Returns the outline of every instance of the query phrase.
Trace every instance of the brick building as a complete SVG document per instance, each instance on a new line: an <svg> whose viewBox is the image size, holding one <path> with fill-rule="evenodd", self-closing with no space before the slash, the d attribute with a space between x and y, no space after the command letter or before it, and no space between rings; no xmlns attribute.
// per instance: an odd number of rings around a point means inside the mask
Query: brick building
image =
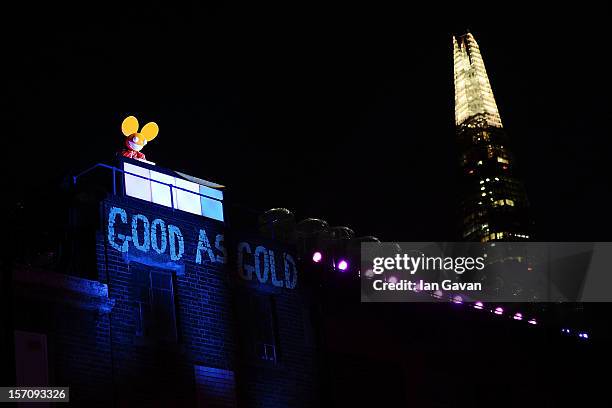
<svg viewBox="0 0 612 408"><path fill-rule="evenodd" d="M69 224L64 235L59 265L49 268L16 261L12 270L12 325L14 329L15 381L17 385L69 385L72 403L90 406L129 406L282 407L317 406L314 343L308 301L293 248L234 224L227 226L222 186L183 174L129 159L120 159L115 166L100 165L75 178L69 196Z"/></svg>

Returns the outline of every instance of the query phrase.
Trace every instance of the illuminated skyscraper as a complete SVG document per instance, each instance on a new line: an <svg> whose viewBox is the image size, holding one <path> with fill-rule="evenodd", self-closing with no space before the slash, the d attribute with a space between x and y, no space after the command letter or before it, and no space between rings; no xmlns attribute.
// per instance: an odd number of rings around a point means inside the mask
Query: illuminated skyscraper
<svg viewBox="0 0 612 408"><path fill-rule="evenodd" d="M456 133L459 146L461 171L460 180L460 190L461 196L460 211L461 219L460 226L463 240L484 242L497 240L508 241L526 240L531 238L531 227L528 211L528 200L522 183L513 175L514 159L508 148L509 140L503 128L502 122L479 48L474 36L470 32L458 37L453 37Z"/></svg>

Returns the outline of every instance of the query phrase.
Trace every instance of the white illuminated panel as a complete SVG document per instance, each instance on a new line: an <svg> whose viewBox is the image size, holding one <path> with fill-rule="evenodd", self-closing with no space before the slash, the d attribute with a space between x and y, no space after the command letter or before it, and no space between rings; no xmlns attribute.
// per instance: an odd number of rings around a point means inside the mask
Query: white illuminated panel
<svg viewBox="0 0 612 408"><path fill-rule="evenodd" d="M222 191L187 180L127 163L124 163L124 171L145 177L145 179L128 174L124 175L126 195L168 207L172 207L192 214L201 215L224 222L223 209L223 195ZM169 185L183 189L172 188L172 199ZM200 194L207 196L203 198Z"/></svg>
<svg viewBox="0 0 612 408"><path fill-rule="evenodd" d="M200 200L200 196L186 191L176 189L176 208L188 212L199 215L202 215L201 205ZM199 185L195 183L185 180L177 178L176 181L176 186L188 190L192 192L199 193Z"/></svg>
<svg viewBox="0 0 612 408"><path fill-rule="evenodd" d="M200 193L207 197L200 197L201 201L202 215L214 219L221 221L224 221L223 214L223 206L222 201L223 199L223 195L222 191L205 186L200 185Z"/></svg>
<svg viewBox="0 0 612 408"><path fill-rule="evenodd" d="M170 195L170 187L164 184L157 183L153 181L151 182L152 202L163 205L168 207L172 207L172 201ZM153 171L151 171L151 179L175 186L175 177L165 174ZM174 203L176 207L176 200ZM174 197L176 199L176 193Z"/></svg>
<svg viewBox="0 0 612 408"><path fill-rule="evenodd" d="M124 163L124 171L145 177L146 179L127 174L125 174L125 190L127 195L147 201L151 201L151 183L148 179L150 178L150 170L127 163Z"/></svg>

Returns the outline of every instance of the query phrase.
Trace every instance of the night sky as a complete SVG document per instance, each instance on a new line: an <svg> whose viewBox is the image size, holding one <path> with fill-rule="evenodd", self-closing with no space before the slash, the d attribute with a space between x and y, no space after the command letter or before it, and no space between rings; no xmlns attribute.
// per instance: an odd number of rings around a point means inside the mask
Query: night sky
<svg viewBox="0 0 612 408"><path fill-rule="evenodd" d="M129 6L99 2L97 9L61 9L57 3L36 9L31 5L3 15L2 33L4 74L0 96L10 131L3 134L4 156L5 188L17 194L38 194L60 184L62 178L97 162L109 162L124 141L119 127L124 116L134 114L142 123L157 121L161 134L142 151L159 165L225 184L232 200L258 210L281 206L295 211L297 218L318 217L355 229L358 235L375 235L385 240L453 240L455 231L457 153L454 141L454 126L451 35L469 28L479 42L503 121L513 141L521 176L526 184L540 240L609 240L612 180L610 144L611 95L609 55L612 51L607 10L586 8L536 10L519 6L497 11L490 5L475 14L468 2L448 10L441 3L429 10L381 8L376 9L307 4L221 8L153 2Z"/></svg>

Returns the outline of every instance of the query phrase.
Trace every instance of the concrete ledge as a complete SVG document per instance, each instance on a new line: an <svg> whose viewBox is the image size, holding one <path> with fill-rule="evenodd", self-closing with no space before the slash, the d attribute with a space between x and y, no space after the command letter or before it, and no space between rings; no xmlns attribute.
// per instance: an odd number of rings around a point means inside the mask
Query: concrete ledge
<svg viewBox="0 0 612 408"><path fill-rule="evenodd" d="M114 305L114 300L108 298L108 289L107 285L99 282L78 277L49 271L31 269L30 267L22 265L17 265L13 270L13 280L20 290L15 293L28 297L32 297L41 298L45 300L67 303L87 309L95 309L108 314Z"/></svg>

